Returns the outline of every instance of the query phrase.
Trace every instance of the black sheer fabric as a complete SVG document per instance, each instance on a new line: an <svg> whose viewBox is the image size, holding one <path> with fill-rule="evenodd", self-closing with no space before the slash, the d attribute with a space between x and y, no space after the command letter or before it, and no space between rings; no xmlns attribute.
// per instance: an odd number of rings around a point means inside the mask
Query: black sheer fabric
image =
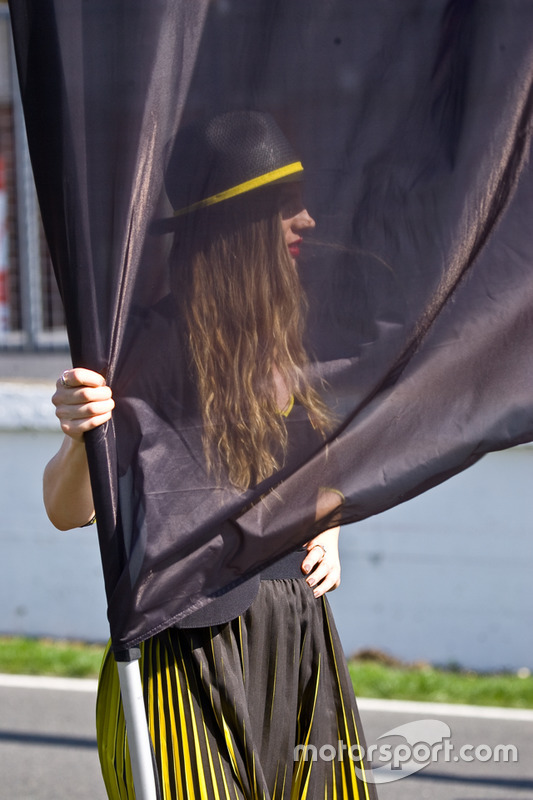
<svg viewBox="0 0 533 800"><path fill-rule="evenodd" d="M113 424L87 436L113 643L117 650L136 644L303 543L327 524L357 521L406 500L471 465L484 453L533 439L533 269L533 180L529 165L532 120L533 6L518 0L401 0L319 0L194 0L11 0L10 7L31 154L44 223L66 311L73 363L105 373L117 403ZM206 466L202 423L178 281L171 273L173 233L162 233L157 221L173 217L164 189L164 174L176 131L225 111L255 108L273 115L303 165L304 203L318 224L303 246L297 269L309 303L305 341L315 385L335 420L325 438L316 433L304 408L297 402L286 418L288 442L280 470L243 491Z"/></svg>

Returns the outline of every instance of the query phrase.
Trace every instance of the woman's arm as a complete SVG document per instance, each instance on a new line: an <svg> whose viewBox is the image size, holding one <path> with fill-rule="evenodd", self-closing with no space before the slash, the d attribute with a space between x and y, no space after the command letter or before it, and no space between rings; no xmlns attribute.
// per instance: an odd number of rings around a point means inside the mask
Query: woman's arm
<svg viewBox="0 0 533 800"><path fill-rule="evenodd" d="M46 511L52 523L61 530L66 530L86 524L95 515L83 434L110 419L114 403L110 390L102 376L89 370L77 368L65 371L57 383L56 391L52 398L65 437L59 450L46 466L43 478L43 494Z"/></svg>

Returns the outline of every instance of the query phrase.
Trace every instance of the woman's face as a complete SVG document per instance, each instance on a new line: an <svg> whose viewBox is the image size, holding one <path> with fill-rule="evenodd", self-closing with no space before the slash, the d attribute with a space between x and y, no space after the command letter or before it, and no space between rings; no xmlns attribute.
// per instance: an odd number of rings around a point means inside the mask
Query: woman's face
<svg viewBox="0 0 533 800"><path fill-rule="evenodd" d="M300 253L300 244L302 241L302 235L306 229L311 229L315 227L315 222L304 207L301 188L301 184L297 183L289 183L281 187L281 203L280 207L282 228L285 240L292 258L297 259Z"/></svg>

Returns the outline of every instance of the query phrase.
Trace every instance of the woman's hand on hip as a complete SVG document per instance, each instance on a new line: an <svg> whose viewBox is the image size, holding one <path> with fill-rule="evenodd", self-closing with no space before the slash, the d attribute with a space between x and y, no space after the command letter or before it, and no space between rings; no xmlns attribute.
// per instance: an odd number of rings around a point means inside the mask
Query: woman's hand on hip
<svg viewBox="0 0 533 800"><path fill-rule="evenodd" d="M74 440L81 441L84 433L101 425L110 419L115 404L112 398L111 389L105 385L105 379L98 373L82 368L66 369L57 382L52 401L56 408L56 415L59 419L63 432Z"/></svg>
<svg viewBox="0 0 533 800"><path fill-rule="evenodd" d="M302 570L306 577L307 584L313 589L314 596L318 598L327 592L337 588L340 584L341 570L338 548L338 541L340 528L336 527L319 534L306 544L307 554L302 563Z"/></svg>

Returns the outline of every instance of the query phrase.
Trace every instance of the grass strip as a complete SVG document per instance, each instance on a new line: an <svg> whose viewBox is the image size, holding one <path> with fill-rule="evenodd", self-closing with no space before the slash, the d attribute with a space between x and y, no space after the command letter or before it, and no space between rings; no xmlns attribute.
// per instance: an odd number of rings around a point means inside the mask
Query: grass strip
<svg viewBox="0 0 533 800"><path fill-rule="evenodd" d="M518 675L513 673L483 674L456 668L442 669L426 664L404 664L375 651L369 651L349 660L349 668L356 696L429 702L440 702L520 708L533 708L533 677L525 670ZM16 637L0 637L0 672L16 674L46 675L64 677L96 678L98 674L104 648L104 644L89 644L78 642Z"/></svg>
<svg viewBox="0 0 533 800"><path fill-rule="evenodd" d="M510 673L479 673L455 668L449 669L442 669L425 664L419 665L386 664L366 659L351 659L348 664L356 696L411 701L452 703L513 708L533 708L533 678L525 669L518 674Z"/></svg>
<svg viewBox="0 0 533 800"><path fill-rule="evenodd" d="M88 644L80 642L62 641L47 639L36 639L20 637L0 637L0 672L15 674L44 675L62 677L94 678L98 676L101 661L104 650L104 644Z"/></svg>

